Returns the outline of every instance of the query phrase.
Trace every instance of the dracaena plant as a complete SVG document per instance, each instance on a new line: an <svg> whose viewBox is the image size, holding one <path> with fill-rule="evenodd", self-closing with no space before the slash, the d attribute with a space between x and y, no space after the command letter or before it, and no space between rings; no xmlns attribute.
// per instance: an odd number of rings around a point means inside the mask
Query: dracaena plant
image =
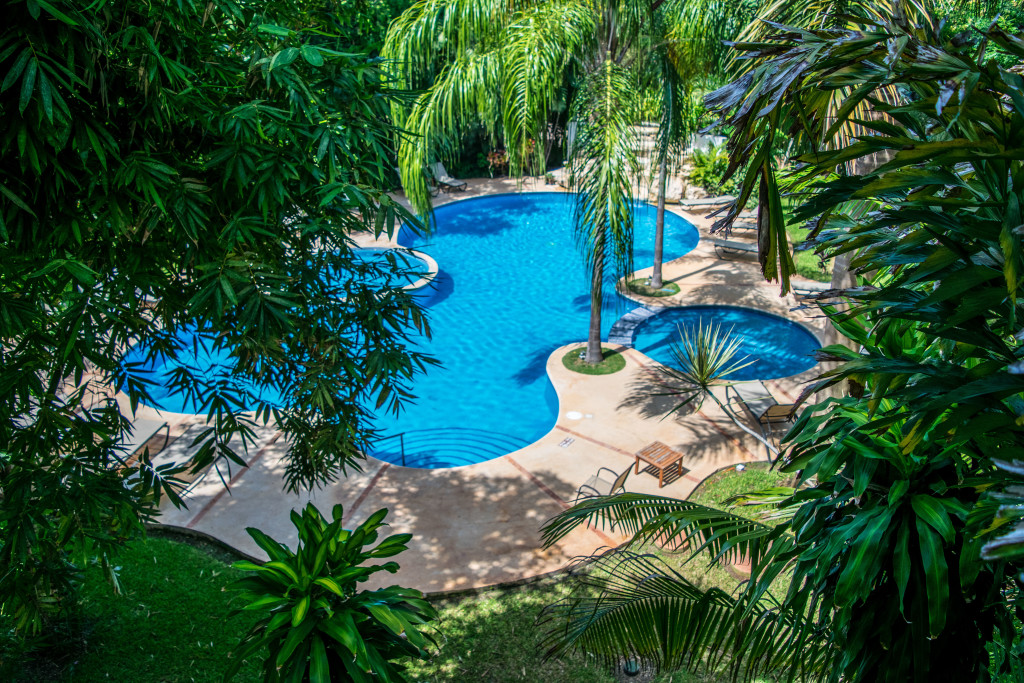
<svg viewBox="0 0 1024 683"><path fill-rule="evenodd" d="M424 658L435 640L421 629L438 616L419 591L395 586L361 591L359 585L378 572L396 573L400 566L393 561L370 565L375 560L392 557L407 549L411 534L393 534L378 541L388 509L378 510L352 531L342 527L343 506L335 505L329 521L311 503L300 513L292 511L292 519L299 536L295 552L253 527L246 530L270 559L264 565L240 561L234 567L254 572L232 585L248 604L241 609L266 613L235 649L225 680L233 677L246 657L264 655L264 681L325 683L339 681L405 681L401 657Z"/></svg>
<svg viewBox="0 0 1024 683"><path fill-rule="evenodd" d="M927 8L898 7L886 18L853 6L837 21L825 20L811 28L773 25L774 33L762 41L736 44L752 65L742 79L718 93L712 102L732 129L729 143L732 169L754 157L742 182L741 198L759 192L762 259L768 273L786 279L785 257L773 236L784 232L774 145L780 134L819 142L793 160L791 171L804 191L790 222L814 223L813 243L824 256L850 255L850 269L870 284L845 290L839 300L849 308L823 307L830 319L855 345L826 347L821 356L836 364L810 386L808 394L842 384L849 392L805 409L784 441L783 470L798 474L799 487L783 504L787 513L775 528L679 500L627 493L574 507L547 525L548 540L560 538L577 524L619 520L640 539L689 544L695 555L728 562L741 553L751 558L752 576L735 597L696 590L662 568L625 572L606 557L598 562L585 589L555 609L548 641L554 653L578 647L613 659L631 653L667 668L682 664L714 671L726 667L743 680L766 674L790 680L905 681L968 681L1013 671L1011 660L989 658L989 646L1014 642L1021 552L1015 535L999 538L1020 518L1004 504L1016 494L1014 472L1024 450L1021 289L1024 284L1024 77L989 58L988 42L1024 60L1024 36L995 27L975 38L952 35ZM856 119L860 135L836 142L833 132ZM848 92L838 110L833 95Z"/></svg>

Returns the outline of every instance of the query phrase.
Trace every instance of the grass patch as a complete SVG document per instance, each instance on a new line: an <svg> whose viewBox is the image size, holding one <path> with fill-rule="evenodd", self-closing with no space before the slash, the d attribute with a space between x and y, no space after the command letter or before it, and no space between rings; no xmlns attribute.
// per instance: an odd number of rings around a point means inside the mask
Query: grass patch
<svg viewBox="0 0 1024 683"><path fill-rule="evenodd" d="M584 362L580 357L580 353L586 347L576 347L565 354L562 359L563 366L574 372L589 375L605 375L612 374L621 370L625 367L625 360L620 353L602 346L603 359L600 363L592 364Z"/></svg>
<svg viewBox="0 0 1024 683"><path fill-rule="evenodd" d="M57 681L83 683L98 681L150 682L155 681L220 681L229 663L228 654L257 619L257 614L228 615L239 605L234 593L222 589L244 574L188 545L164 539L152 538L129 545L118 558L123 594L114 595L97 565L86 568L82 590L82 616L84 630L78 653L66 662ZM258 658L252 658L234 679L240 683L261 681Z"/></svg>
<svg viewBox="0 0 1024 683"><path fill-rule="evenodd" d="M808 231L801 226L795 225L787 225L786 230L788 239L793 250L793 257L797 274L809 279L821 282L831 282L833 259L828 259L824 262L812 251L797 251L795 247L806 240ZM787 197L783 199L783 206L787 221L791 211L797 207L793 198Z"/></svg>
<svg viewBox="0 0 1024 683"><path fill-rule="evenodd" d="M410 663L410 680L438 683L444 682L483 681L494 683L537 681L568 683L612 683L617 679L595 658L580 654L544 661L541 641L544 630L536 625L537 617L545 606L569 596L565 584L545 583L507 591L494 591L435 604L440 614L439 633L435 635L440 646L440 652L430 661Z"/></svg>
<svg viewBox="0 0 1024 683"><path fill-rule="evenodd" d="M738 471L734 468L726 468L711 475L695 489L689 500L693 502L712 507L719 507L728 499L739 494L779 486L784 486L792 482L792 475L783 473L776 469L770 469L767 462L747 463L743 471ZM733 511L742 514L742 508Z"/></svg>
<svg viewBox="0 0 1024 683"><path fill-rule="evenodd" d="M655 298L672 296L679 293L680 289L678 284L674 282L662 283L665 285L660 289L655 289L649 286L646 279L635 279L627 281L627 289L634 293L642 296Z"/></svg>

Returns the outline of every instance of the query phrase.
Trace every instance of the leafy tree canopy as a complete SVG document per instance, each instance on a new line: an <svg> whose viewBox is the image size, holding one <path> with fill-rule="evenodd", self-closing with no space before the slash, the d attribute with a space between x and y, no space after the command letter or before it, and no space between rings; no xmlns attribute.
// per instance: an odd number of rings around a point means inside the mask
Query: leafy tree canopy
<svg viewBox="0 0 1024 683"><path fill-rule="evenodd" d="M179 332L200 328L237 361L235 373L283 394L283 406L260 404L256 417L238 414L238 394L200 369L184 368L170 380L171 389L193 395L211 420L193 467L200 470L218 457L239 458L226 444L233 435L249 436L257 422L274 418L288 439L287 486L293 490L326 482L358 464L359 453L371 436L368 407L396 409L410 379L428 360L405 349L405 334L425 327L420 311L403 291L370 286L351 256L349 235L356 230L388 231L411 217L380 189L391 186L393 131L387 123L390 88L373 62L348 53L319 14L292 0L153 3L22 0L6 4L0 44L0 266L0 606L22 628L38 628L72 578L66 558L107 553L152 516L159 492L175 496L167 471L154 469L145 457L132 463L114 446L128 426L113 400L97 400L95 390L123 389L135 404L150 398L151 386L121 359L125 350L142 341L151 355L174 355L190 345L177 340ZM356 277L323 277L328 273L356 273Z"/></svg>
<svg viewBox="0 0 1024 683"><path fill-rule="evenodd" d="M802 192L793 220L815 224L814 244L826 257L852 253L850 268L870 283L832 294L849 309L824 306L834 325L855 342L855 349L837 345L824 349L822 359L838 362L807 393L843 383L850 393L805 409L786 438L782 470L799 474L799 486L783 499L772 490L782 523L775 527L690 503L636 493L578 505L548 524L547 539L552 541L583 521L620 524L642 540L681 544L720 563L750 557L752 576L737 596L701 590L650 559L625 552L602 557L576 597L552 608L551 650L576 647L615 658L630 653L665 666L687 665L713 670L726 665L744 680L767 674L802 680L912 681L979 680L988 675L988 647L1018 638L1021 533L1000 537L1017 520L1020 496L1009 473L1024 474L1024 386L1021 338L1024 200L1024 78L991 57L987 43L1024 60L1024 36L992 26L978 45L963 40L917 2L894 2L887 12L868 2L846 5L842 17L826 17L812 28L774 24L767 38L735 45L752 63L742 78L710 98L732 129L729 144L732 169L749 160L740 199L758 193L762 262L771 275L789 276L775 234L785 234L774 146L781 136L809 141L789 172ZM857 137L836 140L835 130L852 122L861 128ZM994 667L1009 673L1014 662L1002 657Z"/></svg>

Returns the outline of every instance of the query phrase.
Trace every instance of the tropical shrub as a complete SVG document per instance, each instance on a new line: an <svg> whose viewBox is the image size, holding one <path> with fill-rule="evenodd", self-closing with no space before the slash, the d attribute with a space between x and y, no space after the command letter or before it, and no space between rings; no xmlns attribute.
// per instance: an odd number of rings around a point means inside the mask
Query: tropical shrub
<svg viewBox="0 0 1024 683"><path fill-rule="evenodd" d="M264 680L324 683L335 681L404 681L402 664L394 660L406 657L425 658L434 640L420 628L437 618L435 612L419 591L395 586L373 590L358 590L358 585L379 571L394 573L399 569L398 563L366 564L373 560L392 557L407 549L411 534L393 534L377 542L388 510L378 510L352 531L342 528L343 506L334 506L330 522L310 502L300 514L294 511L290 515L299 535L295 552L252 527L246 530L270 559L267 563L238 562L235 568L254 572L232 585L249 604L241 609L266 613L237 647L225 678L232 678L248 656L263 656Z"/></svg>
<svg viewBox="0 0 1024 683"><path fill-rule="evenodd" d="M733 177L725 182L725 175L728 168L729 157L724 144L712 144L705 148L698 148L693 151L690 158L692 169L689 175L690 182L716 196L732 194L738 185Z"/></svg>
<svg viewBox="0 0 1024 683"><path fill-rule="evenodd" d="M826 347L820 357L836 363L806 393L843 385L848 393L805 409L784 441L783 471L798 474L798 484L776 515L785 520L775 528L691 503L636 493L585 503L556 518L546 529L550 541L579 523L616 521L643 538L689 543L696 554L727 563L744 554L752 560L751 580L737 596L699 590L654 566L620 569L621 556L602 558L588 581L599 589L596 598L585 592L555 607L550 642L555 652L575 646L613 658L630 653L664 666L725 667L745 680L764 674L807 680L906 681L973 680L1014 671L1020 544L996 542L1018 516L997 514L1002 489L1012 494L1012 461L1024 454L1024 389L1020 294L1024 269L1021 235L1024 213L1024 77L987 57L986 44L974 45L951 34L928 10L907 1L883 10L873 3L843 4L844 16L811 29L778 25L765 41L736 44L752 65L745 77L714 94L710 100L730 126L730 173L749 163L728 222L757 190L766 275L787 282L790 271L776 164L777 139L831 140L838 127L856 123L860 134L797 156L792 172L808 188L792 221L813 223L817 250L828 257L849 255L851 270L871 283L822 302L824 311L853 345ZM997 27L986 30L982 41L1023 59L1024 38ZM782 575L790 578L785 595L771 595L772 582ZM1005 655L991 660L987 651L996 643Z"/></svg>

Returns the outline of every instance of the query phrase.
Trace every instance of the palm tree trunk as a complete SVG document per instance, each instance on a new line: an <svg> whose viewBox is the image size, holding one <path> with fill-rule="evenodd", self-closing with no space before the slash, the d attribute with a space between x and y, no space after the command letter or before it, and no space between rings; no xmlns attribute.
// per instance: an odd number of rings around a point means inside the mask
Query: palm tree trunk
<svg viewBox="0 0 1024 683"><path fill-rule="evenodd" d="M601 347L601 314L603 294L603 281L605 254L605 234L601 231L594 245L595 255L593 260L591 292L591 307L589 328L585 362L593 364L600 363L603 359Z"/></svg>
<svg viewBox="0 0 1024 683"><path fill-rule="evenodd" d="M659 165L659 171L655 233L654 256L654 262L650 285L651 289L660 289L664 286L662 276L663 245L666 189L667 183L667 156L662 154Z"/></svg>

